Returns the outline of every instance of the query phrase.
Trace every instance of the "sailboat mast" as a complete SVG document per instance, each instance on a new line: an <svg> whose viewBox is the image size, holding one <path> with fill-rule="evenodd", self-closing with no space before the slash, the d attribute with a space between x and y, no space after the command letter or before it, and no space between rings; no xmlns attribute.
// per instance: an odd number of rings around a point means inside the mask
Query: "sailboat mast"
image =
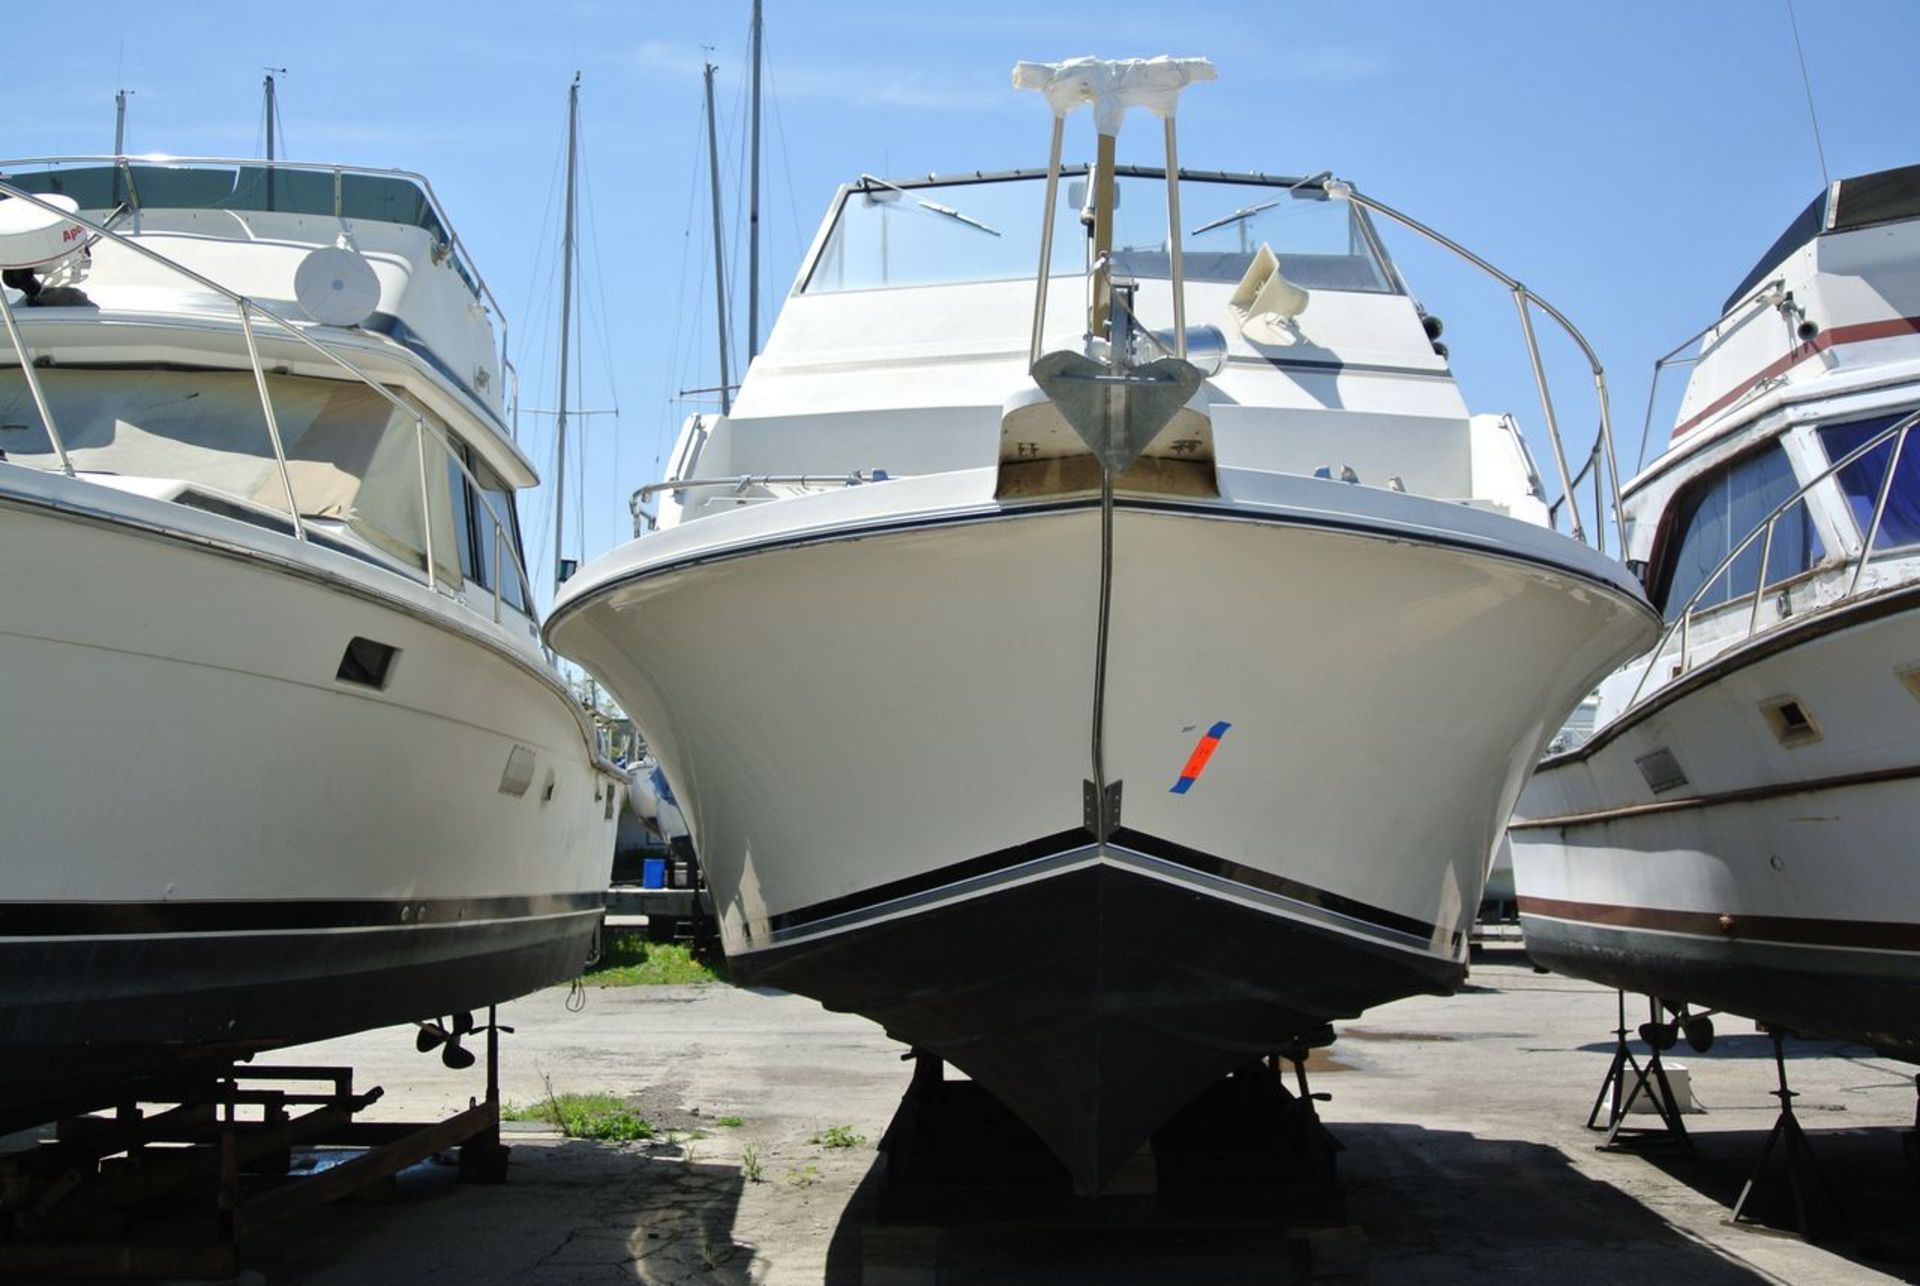
<svg viewBox="0 0 1920 1286"><path fill-rule="evenodd" d="M717 132L714 104L714 75L717 68L709 62L704 68L705 96L707 123L715 269L715 288L719 349L719 386L722 416L731 413L728 331L727 322L720 180L718 171Z"/></svg>
<svg viewBox="0 0 1920 1286"><path fill-rule="evenodd" d="M265 159L270 162L275 159L276 86L273 74L270 72L265 76L263 84L265 121Z"/></svg>
<svg viewBox="0 0 1920 1286"><path fill-rule="evenodd" d="M757 356L759 343L760 191L761 166L760 161L762 99L761 94L763 20L762 0L753 0L751 24L751 83L749 189L749 295L748 362Z"/></svg>
<svg viewBox="0 0 1920 1286"><path fill-rule="evenodd" d="M116 92L116 117L114 151L116 157L125 156L125 133L127 102L127 91L121 89Z"/></svg>
<svg viewBox="0 0 1920 1286"><path fill-rule="evenodd" d="M267 165L265 173L266 207L270 211L276 208L275 191L275 174L272 164L276 156L276 139L277 109L275 72L285 74L285 69L268 68L263 82L265 123L265 158Z"/></svg>
<svg viewBox="0 0 1920 1286"><path fill-rule="evenodd" d="M565 515L567 414L575 239L578 96L580 75L578 71L569 90L567 159L564 202L558 398L556 416L556 460L554 518L554 584L556 591L564 578L563 540Z"/></svg>

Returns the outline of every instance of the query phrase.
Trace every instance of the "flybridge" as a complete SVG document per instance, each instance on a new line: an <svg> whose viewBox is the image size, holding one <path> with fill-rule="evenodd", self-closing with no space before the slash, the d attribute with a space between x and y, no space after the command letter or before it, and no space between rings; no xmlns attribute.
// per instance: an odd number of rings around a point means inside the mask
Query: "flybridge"
<svg viewBox="0 0 1920 1286"><path fill-rule="evenodd" d="M1835 181L1799 214L1743 280L1713 321L1667 352L1655 364L1655 384L1668 366L1690 365L1692 369L1670 438L1704 444L1754 423L1780 404L1821 394L1822 381L1879 380L1889 362L1915 360L1914 336L1920 333L1920 291L1912 271L1920 213L1920 164ZM1650 396L1642 436L1642 457L1651 434L1655 398ZM1657 468L1668 468L1679 458L1670 455ZM1636 483L1635 491L1651 481L1651 472Z"/></svg>
<svg viewBox="0 0 1920 1286"><path fill-rule="evenodd" d="M216 210L307 215L394 224L423 229L451 255L454 266L475 296L491 296L467 257L425 177L410 172L318 164L203 158L47 157L10 162L0 179L30 194L68 196L84 211L147 210Z"/></svg>
<svg viewBox="0 0 1920 1286"><path fill-rule="evenodd" d="M1912 165L1835 181L1808 204L1742 280L1723 305L1722 314L1731 312L1749 293L1778 268L1787 255L1818 236L1920 217L1920 165Z"/></svg>

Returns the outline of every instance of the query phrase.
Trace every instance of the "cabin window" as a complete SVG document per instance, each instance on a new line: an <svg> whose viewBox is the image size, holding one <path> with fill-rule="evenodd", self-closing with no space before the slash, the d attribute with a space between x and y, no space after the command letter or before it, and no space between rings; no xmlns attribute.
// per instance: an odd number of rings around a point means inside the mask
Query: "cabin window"
<svg viewBox="0 0 1920 1286"><path fill-rule="evenodd" d="M1879 529L1874 539L1874 549L1885 549L1920 544L1920 439L1920 427L1909 433L1901 453ZM1836 474L1862 537L1869 528L1896 440L1891 437ZM1866 420L1824 426L1818 431L1830 461L1839 461L1912 412L1903 411Z"/></svg>
<svg viewBox="0 0 1920 1286"><path fill-rule="evenodd" d="M253 373L138 369L48 369L38 375L76 471L163 484L180 483L274 513L286 514L286 500ZM267 379L297 508L304 520L333 524L408 566L424 571L426 540L415 416L369 386L353 381L271 375ZM0 449L8 462L51 470L59 466L25 382L17 370L0 371ZM430 432L424 446L436 576L459 585L463 569L448 471L433 463L444 455Z"/></svg>
<svg viewBox="0 0 1920 1286"><path fill-rule="evenodd" d="M490 587L497 584L503 602L525 614L529 609L515 559L520 556L522 548L513 491L498 479L484 462L476 459L471 464L481 488L476 495L474 533L482 582ZM499 517L497 537L494 515Z"/></svg>
<svg viewBox="0 0 1920 1286"><path fill-rule="evenodd" d="M1037 268L1044 175L896 187L870 181L849 190L805 287L807 293L1030 279ZM1184 273L1189 281L1239 282L1263 243L1272 246L1288 279L1310 289L1385 293L1396 289L1361 212L1348 202L1326 199L1317 189L1293 191L1283 181L1239 182L1186 178L1181 183ZM1164 178L1149 174L1123 173L1117 177L1114 219L1114 268L1125 276L1166 279L1170 275ZM1059 184L1050 272L1056 275L1084 272L1089 242L1081 217L1088 177L1067 171Z"/></svg>
<svg viewBox="0 0 1920 1286"><path fill-rule="evenodd" d="M1696 610L1754 593L1758 582L1766 537L1755 538L1708 587L1706 578L1799 487L1786 453L1776 440L1761 452L1734 461L1695 481L1680 493L1673 506L1658 596L1667 620L1675 620L1699 591ZM1825 552L1803 499L1778 518L1766 558L1769 588L1809 569Z"/></svg>
<svg viewBox="0 0 1920 1286"><path fill-rule="evenodd" d="M471 487L458 462L450 456L447 461L448 481L454 519L454 533L463 577L477 580L483 587L490 583L480 577L476 543L475 502ZM471 454L467 445L454 440L451 444L462 461L469 460Z"/></svg>

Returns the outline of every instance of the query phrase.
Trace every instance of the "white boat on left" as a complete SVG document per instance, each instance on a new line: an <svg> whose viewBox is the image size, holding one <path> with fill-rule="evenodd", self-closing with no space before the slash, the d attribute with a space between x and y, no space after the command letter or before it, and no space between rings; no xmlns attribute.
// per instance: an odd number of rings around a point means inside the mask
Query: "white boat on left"
<svg viewBox="0 0 1920 1286"><path fill-rule="evenodd" d="M425 180L411 173L271 162L117 157L0 162L0 260L7 267L0 352L0 1001L0 1110L218 1056L469 1010L564 979L581 968L598 927L623 779L541 644L521 555L513 492L537 481L508 428L510 366L495 345L493 300Z"/></svg>

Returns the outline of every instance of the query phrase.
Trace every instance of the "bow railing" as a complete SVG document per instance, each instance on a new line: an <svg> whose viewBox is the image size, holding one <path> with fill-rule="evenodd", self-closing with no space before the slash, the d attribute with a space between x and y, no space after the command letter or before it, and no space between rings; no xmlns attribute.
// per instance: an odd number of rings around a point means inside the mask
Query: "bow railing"
<svg viewBox="0 0 1920 1286"><path fill-rule="evenodd" d="M1562 312L1515 278L1456 241L1382 201L1362 193L1347 182L1326 174L1315 177L1330 198L1347 200L1429 240L1487 274L1507 288L1514 300L1561 487L1561 496L1548 507L1551 521L1563 504L1567 508L1571 536L1583 542L1589 540L1575 491L1590 470L1595 471L1596 511L1591 541L1598 551L1605 553L1606 507L1599 502L1609 496L1613 519L1623 541L1626 530L1605 371L1592 345ZM1589 365L1595 387L1599 419L1595 441L1578 476L1571 471L1533 320L1535 308L1556 323L1578 348ZM1605 484L1599 468L1604 461Z"/></svg>

